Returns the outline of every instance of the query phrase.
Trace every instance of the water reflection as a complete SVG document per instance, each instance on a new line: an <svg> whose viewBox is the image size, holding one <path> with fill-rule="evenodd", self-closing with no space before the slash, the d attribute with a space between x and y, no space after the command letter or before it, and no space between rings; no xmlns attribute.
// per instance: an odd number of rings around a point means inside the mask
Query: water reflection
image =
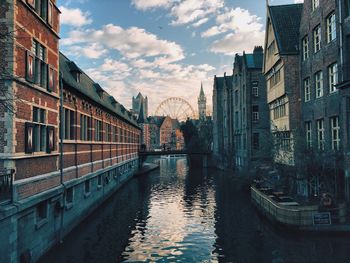
<svg viewBox="0 0 350 263"><path fill-rule="evenodd" d="M249 186L236 176L212 170L190 170L185 159L177 160L161 160L161 169L146 176L133 179L120 190L67 237L62 245L58 246L48 253L40 262L108 263L124 261L131 262L244 262L251 263L284 262L288 263L315 262L350 262L350 237L330 237L295 233L277 229L258 215L250 203Z"/></svg>
<svg viewBox="0 0 350 263"><path fill-rule="evenodd" d="M212 253L213 248L216 238L214 226L215 194L213 190L203 183L203 178L198 174L193 176L196 186L191 186L192 191L188 191L187 187L188 183L188 167L185 159L178 160L161 160L161 170L159 183L152 188L149 205L149 216L145 227L137 225L131 234L128 245L123 253L123 259L126 261L144 261L148 260L153 261L161 260L165 261L192 262L204 261L210 259L216 262L216 255Z"/></svg>

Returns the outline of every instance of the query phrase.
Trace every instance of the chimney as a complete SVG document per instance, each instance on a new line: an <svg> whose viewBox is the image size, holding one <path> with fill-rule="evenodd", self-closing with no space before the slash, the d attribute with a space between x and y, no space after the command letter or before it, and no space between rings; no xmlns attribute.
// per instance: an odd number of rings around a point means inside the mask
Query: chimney
<svg viewBox="0 0 350 263"><path fill-rule="evenodd" d="M256 54L263 53L263 47L261 46L255 46L253 53Z"/></svg>

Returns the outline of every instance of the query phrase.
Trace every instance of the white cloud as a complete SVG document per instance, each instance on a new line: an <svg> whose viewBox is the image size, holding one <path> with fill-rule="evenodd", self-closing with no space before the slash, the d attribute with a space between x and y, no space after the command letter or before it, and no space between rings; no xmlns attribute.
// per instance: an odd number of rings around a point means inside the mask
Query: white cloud
<svg viewBox="0 0 350 263"><path fill-rule="evenodd" d="M124 29L118 26L109 23L98 30L92 29L71 31L68 38L62 40L61 43L65 46L80 45L85 43L97 43L109 49L117 50L124 56L130 59L136 59L142 57L155 57L155 61L157 64L168 63L178 61L184 59L184 53L182 47L175 43L165 40L161 40L155 35L137 27L132 27L128 29Z"/></svg>
<svg viewBox="0 0 350 263"><path fill-rule="evenodd" d="M91 59L97 59L108 53L108 50L102 47L100 44L96 43L92 43L85 46L77 46L79 45L72 46L66 49L66 54L68 55L72 55L77 57L84 56Z"/></svg>
<svg viewBox="0 0 350 263"><path fill-rule="evenodd" d="M175 18L172 22L173 25L181 25L191 23L195 23L204 18L207 18L207 16L214 13L225 5L223 0L183 0L178 3L174 5L171 9L171 15Z"/></svg>
<svg viewBox="0 0 350 263"><path fill-rule="evenodd" d="M132 0L132 2L135 6L136 8L141 10L145 10L153 8L165 7L169 5L172 2L169 0Z"/></svg>
<svg viewBox="0 0 350 263"><path fill-rule="evenodd" d="M250 14L248 10L237 7L239 8L232 9L227 9L216 17L216 25L208 29L200 35L205 38L216 36L225 33L225 35L220 39L213 42L209 50L216 53L223 53L229 55L237 53L242 53L242 51L251 52L256 45L262 45L264 40L264 28L260 18L255 15Z"/></svg>
<svg viewBox="0 0 350 263"><path fill-rule="evenodd" d="M59 9L60 9L62 13L60 17L60 20L62 24L70 25L72 26L79 27L90 24L92 23L92 19L88 16L90 16L89 12L84 12L81 10L77 8L67 8L63 6L60 6Z"/></svg>
<svg viewBox="0 0 350 263"><path fill-rule="evenodd" d="M304 3L304 0L294 0L294 3Z"/></svg>
<svg viewBox="0 0 350 263"><path fill-rule="evenodd" d="M242 33L238 34L232 33L228 34L223 38L214 42L211 47L210 50L215 53L223 53L227 55L233 55L237 53L242 53L243 51L250 52L254 49L254 46L258 45L262 45L264 40L264 32L254 31L256 32Z"/></svg>

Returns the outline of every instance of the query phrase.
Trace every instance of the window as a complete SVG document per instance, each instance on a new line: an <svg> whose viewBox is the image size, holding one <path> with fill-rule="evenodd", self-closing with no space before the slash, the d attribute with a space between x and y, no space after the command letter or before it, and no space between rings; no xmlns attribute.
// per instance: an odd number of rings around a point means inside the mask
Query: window
<svg viewBox="0 0 350 263"><path fill-rule="evenodd" d="M273 74L270 78L269 81L270 88L271 88L278 84L281 80L281 74L280 69L275 72Z"/></svg>
<svg viewBox="0 0 350 263"><path fill-rule="evenodd" d="M252 106L252 120L254 121L258 121L259 119L259 106L255 105L256 106Z"/></svg>
<svg viewBox="0 0 350 263"><path fill-rule="evenodd" d="M74 134L75 128L75 112L69 109L65 108L64 107L63 120L63 126L64 124L63 131L63 139L68 140L74 140L75 138L75 132Z"/></svg>
<svg viewBox="0 0 350 263"><path fill-rule="evenodd" d="M305 102L306 102L310 101L311 97L310 82L310 78L306 78L304 81L304 96Z"/></svg>
<svg viewBox="0 0 350 263"><path fill-rule="evenodd" d="M46 89L47 87L47 82L48 66L46 63L46 48L38 42L37 41L33 39L32 44L32 51L34 55L35 53L34 68L34 83Z"/></svg>
<svg viewBox="0 0 350 263"><path fill-rule="evenodd" d="M324 120L322 119L318 120L317 119L316 125L317 123L317 137L318 149L320 150L324 150L325 139L324 136Z"/></svg>
<svg viewBox="0 0 350 263"><path fill-rule="evenodd" d="M322 71L318 71L320 72L315 73L315 84L316 94L316 98L319 98L323 96L323 75Z"/></svg>
<svg viewBox="0 0 350 263"><path fill-rule="evenodd" d="M69 188L66 190L66 197L65 195L66 203L68 204L72 204L73 202L74 195L73 192L73 187Z"/></svg>
<svg viewBox="0 0 350 263"><path fill-rule="evenodd" d="M281 132L278 132L274 134L277 144L281 150L285 151L289 151L291 148L291 132L289 131L285 131Z"/></svg>
<svg viewBox="0 0 350 263"><path fill-rule="evenodd" d="M112 142L116 142L117 140L117 127L116 126L112 126L112 135L111 133L112 138Z"/></svg>
<svg viewBox="0 0 350 263"><path fill-rule="evenodd" d="M106 124L106 141L109 142L111 141L111 125L107 123Z"/></svg>
<svg viewBox="0 0 350 263"><path fill-rule="evenodd" d="M99 120L95 120L95 141L101 141L103 140L102 135L102 121Z"/></svg>
<svg viewBox="0 0 350 263"><path fill-rule="evenodd" d="M340 146L340 134L339 117L338 116L330 118L331 126L331 133L332 139L331 137L332 145L332 150L339 150Z"/></svg>
<svg viewBox="0 0 350 263"><path fill-rule="evenodd" d="M283 104L278 104L278 103L274 106L273 111L273 119L277 119L287 116L286 108L286 104L285 103Z"/></svg>
<svg viewBox="0 0 350 263"><path fill-rule="evenodd" d="M84 184L84 188L85 194L87 194L91 192L91 184L90 180L86 180Z"/></svg>
<svg viewBox="0 0 350 263"><path fill-rule="evenodd" d="M335 13L332 13L331 15L327 17L327 42L329 43L334 40L336 39L336 24Z"/></svg>
<svg viewBox="0 0 350 263"><path fill-rule="evenodd" d="M319 7L319 0L312 0L312 9L313 11Z"/></svg>
<svg viewBox="0 0 350 263"><path fill-rule="evenodd" d="M338 70L337 63L335 63L331 65L328 67L329 87L329 92L332 93L336 91L337 90L335 85L338 83Z"/></svg>
<svg viewBox="0 0 350 263"><path fill-rule="evenodd" d="M81 128L80 133L80 139L83 141L87 141L91 140L91 117L90 117L86 115L81 114L80 117L80 124Z"/></svg>
<svg viewBox="0 0 350 263"><path fill-rule="evenodd" d="M307 121L309 122L305 122L306 141L306 145L307 149L313 148L312 147L312 125L311 121Z"/></svg>
<svg viewBox="0 0 350 263"><path fill-rule="evenodd" d="M46 110L40 108L34 107L33 108L33 120L34 124L33 135L33 152L41 152L46 151L47 141L47 128L45 124L46 122Z"/></svg>
<svg viewBox="0 0 350 263"><path fill-rule="evenodd" d="M303 57L303 61L307 60L309 56L309 45L308 36L305 36L302 41Z"/></svg>
<svg viewBox="0 0 350 263"><path fill-rule="evenodd" d="M259 91L258 82L253 82L252 85L252 94L254 97L258 97L259 95Z"/></svg>
<svg viewBox="0 0 350 263"><path fill-rule="evenodd" d="M45 21L47 18L48 2L47 0L35 0L35 10L39 16L43 18Z"/></svg>
<svg viewBox="0 0 350 263"><path fill-rule="evenodd" d="M314 52L317 53L321 48L321 29L320 25L316 27L313 32L314 38Z"/></svg>
<svg viewBox="0 0 350 263"><path fill-rule="evenodd" d="M258 150L260 146L259 137L259 133L253 133L253 149Z"/></svg>
<svg viewBox="0 0 350 263"><path fill-rule="evenodd" d="M39 203L36 209L37 222L39 222L43 220L47 219L48 213L48 205L47 201L42 201L44 202Z"/></svg>

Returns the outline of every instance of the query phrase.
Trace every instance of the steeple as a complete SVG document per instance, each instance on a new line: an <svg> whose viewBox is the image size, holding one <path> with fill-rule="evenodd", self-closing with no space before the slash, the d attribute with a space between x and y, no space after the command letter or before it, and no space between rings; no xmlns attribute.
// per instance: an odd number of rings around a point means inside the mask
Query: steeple
<svg viewBox="0 0 350 263"><path fill-rule="evenodd" d="M203 83L201 81L201 86L200 93L198 99L198 110L199 120L205 120L206 116L206 97L204 93L203 87Z"/></svg>

